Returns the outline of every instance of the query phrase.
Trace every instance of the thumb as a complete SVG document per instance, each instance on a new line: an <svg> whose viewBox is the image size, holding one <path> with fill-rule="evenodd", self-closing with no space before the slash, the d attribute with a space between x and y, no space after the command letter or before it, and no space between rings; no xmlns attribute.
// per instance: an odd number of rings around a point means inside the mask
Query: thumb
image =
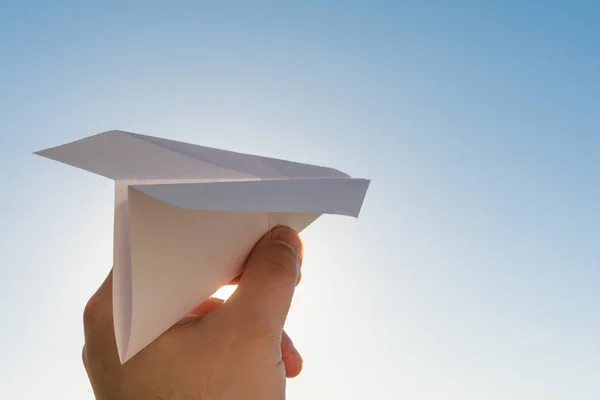
<svg viewBox="0 0 600 400"><path fill-rule="evenodd" d="M258 318L260 322L267 322L273 329L282 330L287 315L298 279L303 248L301 240L293 229L286 227L277 227L264 235L251 252L248 258L237 289L228 302L232 306L251 318Z"/></svg>

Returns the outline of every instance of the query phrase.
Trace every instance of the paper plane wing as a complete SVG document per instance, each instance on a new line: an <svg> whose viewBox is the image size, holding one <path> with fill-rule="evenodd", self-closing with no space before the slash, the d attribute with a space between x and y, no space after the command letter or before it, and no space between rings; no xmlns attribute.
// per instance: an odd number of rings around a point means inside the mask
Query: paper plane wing
<svg viewBox="0 0 600 400"><path fill-rule="evenodd" d="M93 136L37 152L36 154L116 180L121 180L204 179L216 180L220 179L285 178L348 177L348 175L335 169L228 151L121 131L108 131Z"/></svg>

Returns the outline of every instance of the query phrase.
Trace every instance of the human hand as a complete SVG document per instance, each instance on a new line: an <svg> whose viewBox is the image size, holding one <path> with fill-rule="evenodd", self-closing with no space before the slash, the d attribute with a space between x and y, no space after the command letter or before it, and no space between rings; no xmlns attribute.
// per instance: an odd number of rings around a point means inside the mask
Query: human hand
<svg viewBox="0 0 600 400"><path fill-rule="evenodd" d="M257 244L248 258L237 290L226 302L211 298L192 311L197 316L185 318L123 365L119 362L114 335L112 305L112 272L89 301L84 312L85 345L83 351L83 361L97 400L147 400L151 399L178 400L255 400L280 400L285 398L286 377L298 376L302 367L302 360L283 328L298 279L302 255L302 244L296 233L291 228L279 227L266 234Z"/></svg>

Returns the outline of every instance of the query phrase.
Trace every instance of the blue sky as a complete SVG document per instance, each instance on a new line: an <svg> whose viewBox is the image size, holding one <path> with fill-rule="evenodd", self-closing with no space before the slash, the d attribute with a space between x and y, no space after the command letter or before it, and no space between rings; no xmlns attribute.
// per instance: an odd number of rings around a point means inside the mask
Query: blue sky
<svg viewBox="0 0 600 400"><path fill-rule="evenodd" d="M79 357L82 343L81 310L110 267L112 258L112 181L32 156L31 152L110 129L120 129L238 151L330 166L373 180L359 220L324 216L302 234L307 248L302 281L287 328L306 359L304 373L289 383L289 399L348 399L588 399L600 397L600 77L600 3L576 1L341 2L243 2L239 1L135 2L0 2L0 163L5 191L0 197L2 273L0 297L4 352L0 365L0 387L5 398L92 399Z"/></svg>

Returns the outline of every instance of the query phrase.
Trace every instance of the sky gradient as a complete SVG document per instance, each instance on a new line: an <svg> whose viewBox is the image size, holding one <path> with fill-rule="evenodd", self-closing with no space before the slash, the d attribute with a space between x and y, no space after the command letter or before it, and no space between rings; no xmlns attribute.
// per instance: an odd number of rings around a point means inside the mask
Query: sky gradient
<svg viewBox="0 0 600 400"><path fill-rule="evenodd" d="M354 176L373 179L359 219L324 216L302 234L306 249L302 280L286 327L306 361L303 374L288 383L288 399L558 400L600 398L600 39L600 3L591 1L444 2L343 1L249 2L236 1L126 2L26 1L0 2L0 163L4 188L0 197L2 273L0 281L0 339L5 348L0 363L0 391L6 399L93 399L81 361L83 307L109 270L112 260L113 185L109 180L31 155L35 151L114 128L209 146L334 167Z"/></svg>

